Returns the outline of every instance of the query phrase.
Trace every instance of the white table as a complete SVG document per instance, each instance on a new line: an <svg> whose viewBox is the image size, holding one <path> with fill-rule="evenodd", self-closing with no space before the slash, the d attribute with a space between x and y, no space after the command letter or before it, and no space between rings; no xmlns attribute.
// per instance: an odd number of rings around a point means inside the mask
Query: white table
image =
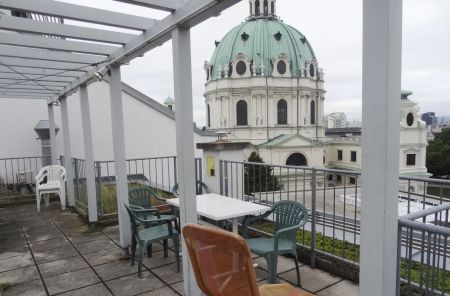
<svg viewBox="0 0 450 296"><path fill-rule="evenodd" d="M232 227L233 233L238 233L238 218L248 215L258 214L262 214L270 210L270 207L224 196L211 193L212 194L197 195L197 214L204 217L217 221L231 219L232 221ZM167 203L174 206L179 207L179 197L174 199L168 199Z"/></svg>

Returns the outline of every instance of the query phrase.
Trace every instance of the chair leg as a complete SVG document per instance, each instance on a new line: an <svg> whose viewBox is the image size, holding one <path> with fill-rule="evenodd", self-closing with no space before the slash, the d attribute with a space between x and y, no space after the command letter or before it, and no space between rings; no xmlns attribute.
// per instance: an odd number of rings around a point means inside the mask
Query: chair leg
<svg viewBox="0 0 450 296"><path fill-rule="evenodd" d="M40 212L40 207L41 195L38 189L36 192L36 194L37 208L37 212Z"/></svg>
<svg viewBox="0 0 450 296"><path fill-rule="evenodd" d="M271 254L266 257L267 264L268 266L269 279L269 284L275 284L276 282L277 266L277 262L278 256L275 254Z"/></svg>
<svg viewBox="0 0 450 296"><path fill-rule="evenodd" d="M180 272L180 259L179 242L179 238L180 237L177 236L173 237L173 241L174 245L176 260L177 268L177 272Z"/></svg>
<svg viewBox="0 0 450 296"><path fill-rule="evenodd" d="M145 245L142 243L140 243L139 246L139 254L138 271L138 278L142 278L142 268L144 256L145 250Z"/></svg>
<svg viewBox="0 0 450 296"><path fill-rule="evenodd" d="M297 283L300 288L301 285L301 281L299 267L299 263L297 253L295 249L293 253L293 254L295 262L297 277Z"/></svg>
<svg viewBox="0 0 450 296"><path fill-rule="evenodd" d="M132 236L131 253L131 265L133 266L134 264L136 252L136 240L134 236Z"/></svg>
<svg viewBox="0 0 450 296"><path fill-rule="evenodd" d="M167 258L168 256L168 241L166 238L164 241L163 239L164 251L164 258Z"/></svg>
<svg viewBox="0 0 450 296"><path fill-rule="evenodd" d="M147 247L147 257L152 257L152 244L150 243Z"/></svg>
<svg viewBox="0 0 450 296"><path fill-rule="evenodd" d="M49 206L49 202L50 194L48 193L44 195L45 207L48 208Z"/></svg>

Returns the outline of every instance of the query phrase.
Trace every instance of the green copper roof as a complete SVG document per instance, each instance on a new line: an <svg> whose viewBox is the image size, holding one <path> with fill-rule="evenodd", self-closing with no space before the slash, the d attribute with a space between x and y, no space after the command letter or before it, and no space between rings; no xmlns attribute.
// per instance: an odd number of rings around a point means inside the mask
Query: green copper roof
<svg viewBox="0 0 450 296"><path fill-rule="evenodd" d="M291 71L293 76L299 76L301 66L315 58L314 52L304 35L294 28L277 19L258 19L246 21L229 31L217 46L214 52L210 62L213 66L212 71L212 79L216 79L219 66L224 70L226 65L232 61L237 55L241 53L251 60L256 67L259 75L261 64L264 64L264 75L271 76L273 68L272 60L279 57L281 54L285 54L291 62Z"/></svg>

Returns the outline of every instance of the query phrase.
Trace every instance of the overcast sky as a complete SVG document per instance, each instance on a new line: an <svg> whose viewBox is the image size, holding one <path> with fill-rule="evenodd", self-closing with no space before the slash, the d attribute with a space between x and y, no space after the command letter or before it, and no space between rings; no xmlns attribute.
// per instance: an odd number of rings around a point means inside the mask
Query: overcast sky
<svg viewBox="0 0 450 296"><path fill-rule="evenodd" d="M324 69L326 94L325 113L345 111L349 119L361 119L362 23L362 0L277 0L277 12L284 22L296 28L306 36L315 51L319 64ZM403 19L403 54L402 89L414 91L411 99L419 103L422 112L435 111L438 116L450 114L450 0L405 0ZM203 95L205 79L203 67L204 61L210 59L214 49L214 41L219 40L231 29L245 19L249 10L247 0L242 1L224 12L218 17L212 18L192 29L191 34L194 108L194 119L200 127L205 124L205 108ZM170 41L148 53L144 57L135 59L130 65L122 67L122 80L161 103L168 95L173 96L172 50ZM156 18L163 18L167 13L146 9L137 9L129 5L108 0L64 0L64 1Z"/></svg>

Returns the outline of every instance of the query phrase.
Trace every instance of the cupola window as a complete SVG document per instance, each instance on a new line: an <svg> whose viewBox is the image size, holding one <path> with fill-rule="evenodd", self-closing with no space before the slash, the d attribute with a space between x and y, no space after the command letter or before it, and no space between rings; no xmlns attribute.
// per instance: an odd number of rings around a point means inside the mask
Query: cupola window
<svg viewBox="0 0 450 296"><path fill-rule="evenodd" d="M409 127L411 127L413 125L414 121L414 115L412 113L408 113L406 118L406 122Z"/></svg>
<svg viewBox="0 0 450 296"><path fill-rule="evenodd" d="M310 77L314 77L315 75L315 69L314 64L311 63L309 67L309 71Z"/></svg>
<svg viewBox="0 0 450 296"><path fill-rule="evenodd" d="M237 74L242 75L244 75L246 73L247 67L246 63L243 61L238 61L236 64L236 70Z"/></svg>
<svg viewBox="0 0 450 296"><path fill-rule="evenodd" d="M243 100L239 100L236 106L236 111L237 125L240 126L244 126L248 125L248 117L247 106L247 102Z"/></svg>
<svg viewBox="0 0 450 296"><path fill-rule="evenodd" d="M264 16L268 16L269 12L268 11L268 0L264 0Z"/></svg>
<svg viewBox="0 0 450 296"><path fill-rule="evenodd" d="M280 41L282 37L282 34L280 32L276 32L278 33L274 34L274 38L278 41Z"/></svg>
<svg viewBox="0 0 450 296"><path fill-rule="evenodd" d="M287 69L285 61L282 61L282 60L277 63L277 69L278 73L282 75L286 73L286 67Z"/></svg>
<svg viewBox="0 0 450 296"><path fill-rule="evenodd" d="M247 41L249 39L249 35L248 34L244 32L241 36L241 38L243 41Z"/></svg>
<svg viewBox="0 0 450 296"><path fill-rule="evenodd" d="M256 17L260 16L260 2L261 1L257 0L255 2L255 15Z"/></svg>
<svg viewBox="0 0 450 296"><path fill-rule="evenodd" d="M287 104L286 100L282 99L280 99L277 104L277 123L280 125L286 125L287 123Z"/></svg>
<svg viewBox="0 0 450 296"><path fill-rule="evenodd" d="M311 101L310 106L310 124L313 125L316 123L316 106L314 101Z"/></svg>

